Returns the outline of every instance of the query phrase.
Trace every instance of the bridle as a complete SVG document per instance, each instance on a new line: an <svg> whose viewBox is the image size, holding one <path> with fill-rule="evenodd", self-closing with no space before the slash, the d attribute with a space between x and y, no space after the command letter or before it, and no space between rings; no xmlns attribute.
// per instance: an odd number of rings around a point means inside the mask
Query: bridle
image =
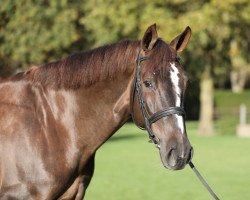
<svg viewBox="0 0 250 200"><path fill-rule="evenodd" d="M183 108L181 107L172 107L166 108L150 115L149 114L147 110L143 99L142 92L142 84L140 76L141 62L149 59L146 57L141 56L140 51L139 51L136 62L136 69L131 92L130 99L131 111L131 115L134 122L140 129L146 129L148 133L150 141L154 143L156 147L160 148L160 142L159 138L156 137L151 128L152 124L164 117L175 114L183 116L185 116L185 112ZM135 94L135 91L137 91L140 108L144 119L145 127L143 127L137 124L134 117L134 111L133 107ZM178 61L176 58L174 61Z"/></svg>
<svg viewBox="0 0 250 200"><path fill-rule="evenodd" d="M155 113L151 115L149 115L149 114L144 103L144 101L142 95L142 85L140 76L141 62L146 60L149 58L141 56L140 51L139 52L137 57L136 66L136 70L133 82L132 87L130 98L131 111L131 115L134 122L140 129L146 129L148 133L151 142L153 142L157 148L160 148L160 142L159 138L156 137L151 128L151 125L160 119L167 116L175 114L180 115L185 117L185 112L183 108L181 107L172 107L166 108ZM134 112L133 107L134 101L135 91L137 91L140 108L141 109L145 124L145 128L137 124L134 118ZM218 196L216 195L198 171L192 162L190 160L189 165L199 179L215 200L219 200ZM179 62L178 58L173 61L178 62Z"/></svg>

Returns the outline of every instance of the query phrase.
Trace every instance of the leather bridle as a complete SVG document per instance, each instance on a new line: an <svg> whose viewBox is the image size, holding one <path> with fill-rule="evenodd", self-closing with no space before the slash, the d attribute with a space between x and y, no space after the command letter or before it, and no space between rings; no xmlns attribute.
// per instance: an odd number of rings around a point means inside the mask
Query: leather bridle
<svg viewBox="0 0 250 200"><path fill-rule="evenodd" d="M134 122L140 129L146 129L148 133L150 141L152 141L156 146L156 147L160 148L160 142L159 138L156 137L151 128L152 124L164 117L175 114L183 116L185 116L185 112L183 108L181 107L172 107L166 108L155 113L151 115L149 115L144 102L142 94L142 82L140 76L141 62L146 60L149 58L141 56L140 51L139 52L137 58L136 65L136 69L132 87L130 99L131 111L131 115ZM134 117L134 108L133 110L134 101L135 91L137 91L140 108L141 109L144 120L145 126L143 127L137 124ZM175 58L174 62L178 61Z"/></svg>
<svg viewBox="0 0 250 200"><path fill-rule="evenodd" d="M141 56L140 52L140 50L137 59L137 61L136 70L132 86L131 94L130 98L131 111L131 115L134 122L140 129L146 129L149 135L150 141L154 143L157 148L160 148L160 140L156 137L151 128L151 125L160 119L167 116L175 114L183 116L185 116L185 112L183 108L181 107L172 107L166 108L151 115L149 115L149 114L144 103L144 101L142 95L142 85L140 77L140 71L141 65L140 67L141 62L146 60L149 58ZM137 91L140 108L141 109L145 124L145 128L137 124L134 118L134 113L133 106L134 102L135 90ZM208 191L215 200L219 200L218 196L217 196L204 179L195 167L193 163L190 160L189 165L197 176ZM179 62L179 60L175 58L174 62Z"/></svg>

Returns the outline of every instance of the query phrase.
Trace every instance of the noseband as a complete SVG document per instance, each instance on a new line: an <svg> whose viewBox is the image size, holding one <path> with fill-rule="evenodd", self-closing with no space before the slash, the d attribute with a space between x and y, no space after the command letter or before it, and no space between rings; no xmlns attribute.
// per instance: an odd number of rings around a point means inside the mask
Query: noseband
<svg viewBox="0 0 250 200"><path fill-rule="evenodd" d="M155 113L151 115L149 115L144 102L142 94L142 82L140 76L141 62L146 60L149 58L141 56L140 51L137 57L136 66L136 70L132 86L131 94L130 98L131 111L131 115L134 122L139 128L144 130L146 129L148 133L150 141L154 143L156 147L160 148L160 142L159 138L156 137L151 128L151 125L160 119L167 116L175 114L183 116L185 116L185 112L183 108L181 107L172 107L166 108ZM137 91L140 108L141 109L145 124L145 128L137 124L134 118L134 114L133 107L134 102L135 90Z"/></svg>

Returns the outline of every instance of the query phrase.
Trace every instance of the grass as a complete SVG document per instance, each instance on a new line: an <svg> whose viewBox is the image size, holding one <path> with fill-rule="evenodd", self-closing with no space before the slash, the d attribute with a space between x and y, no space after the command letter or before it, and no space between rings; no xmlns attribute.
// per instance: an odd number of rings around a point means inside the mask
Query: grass
<svg viewBox="0 0 250 200"><path fill-rule="evenodd" d="M219 114L219 118L222 114L222 116L229 115L235 115L238 117L239 108L241 104L245 104L249 112L250 112L250 100L249 102L250 96L250 90L246 90L241 93L232 93L231 90L216 90L214 95L215 97L215 103L216 109Z"/></svg>
<svg viewBox="0 0 250 200"><path fill-rule="evenodd" d="M147 133L138 129L132 124L126 124L106 143L97 151L95 174L85 196L85 200L156 200L160 199L183 200L201 200L212 199L209 194L202 185L188 166L184 170L178 171L171 171L164 168L160 161L158 150L147 142ZM250 139L242 139L238 138L233 135L219 135L207 138L196 136L195 131L197 127L197 122L188 122L187 125L188 134L195 151L193 161L198 169L221 199L234 200L243 200L250 199L250 193L249 189L250 181L250 159L249 155L250 145Z"/></svg>
<svg viewBox="0 0 250 200"><path fill-rule="evenodd" d="M247 123L250 123L250 90L245 90L244 92L237 94L238 93L233 93L229 90L216 90L215 93L215 110L217 119L215 121L215 129L218 134L231 134L231 135L235 134L235 131L236 127L239 122L239 109L241 104L245 104L247 108L248 114L248 115Z"/></svg>

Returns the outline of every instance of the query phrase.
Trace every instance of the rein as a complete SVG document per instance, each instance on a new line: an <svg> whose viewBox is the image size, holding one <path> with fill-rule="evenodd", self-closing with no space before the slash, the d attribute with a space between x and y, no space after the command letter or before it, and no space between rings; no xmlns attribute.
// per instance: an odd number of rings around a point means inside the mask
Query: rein
<svg viewBox="0 0 250 200"><path fill-rule="evenodd" d="M133 120L137 127L138 127L143 130L147 130L149 137L149 141L154 143L157 148L160 148L160 142L159 138L156 137L151 128L151 125L160 119L167 116L175 114L180 115L185 117L185 112L183 108L181 107L172 107L166 108L150 115L149 114L147 110L143 99L142 92L142 82L140 76L141 62L149 59L146 57L141 56L140 51L139 52L137 57L136 66L136 70L132 86L131 95L130 94L131 115ZM145 124L145 128L137 124L134 117L133 107L135 94L135 90L137 92L140 108L141 109ZM199 179L211 195L215 200L219 200L218 196L216 195L199 172L191 161L190 160L189 165ZM175 61L179 61L178 59Z"/></svg>
<svg viewBox="0 0 250 200"><path fill-rule="evenodd" d="M141 56L140 51L139 52L137 57L136 66L136 70L135 75L132 86L130 103L131 107L131 115L133 120L137 127L138 127L143 130L147 130L149 136L150 142L153 142L157 148L160 148L160 142L159 138L156 137L151 128L151 125L160 119L167 116L174 114L185 116L185 112L183 108L181 107L172 107L166 108L155 113L151 115L149 115L144 102L142 94L142 82L140 76L141 62L149 59L146 57ZM145 124L145 127L141 127L141 126L137 124L134 118L133 106L134 102L135 91L137 91L138 98L139 100L139 104L141 109Z"/></svg>
<svg viewBox="0 0 250 200"><path fill-rule="evenodd" d="M201 182L208 191L210 194L215 200L219 200L218 196L217 196L207 183L203 177L201 175L192 162L190 160L189 165L196 175Z"/></svg>

